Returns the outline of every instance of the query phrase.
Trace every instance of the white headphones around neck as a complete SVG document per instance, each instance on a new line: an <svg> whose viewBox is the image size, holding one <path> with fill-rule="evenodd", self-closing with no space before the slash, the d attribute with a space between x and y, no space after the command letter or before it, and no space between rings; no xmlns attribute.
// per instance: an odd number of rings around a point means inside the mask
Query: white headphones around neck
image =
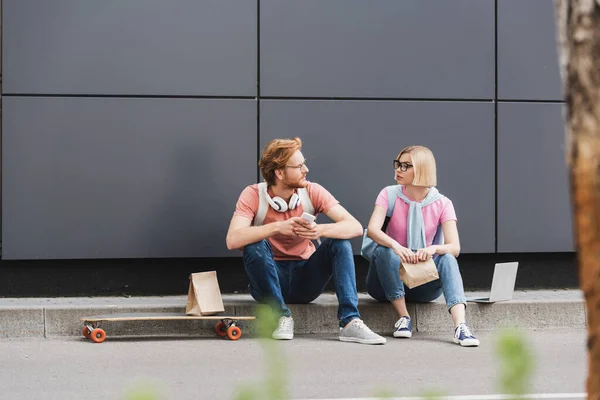
<svg viewBox="0 0 600 400"><path fill-rule="evenodd" d="M284 212L295 209L300 203L300 198L297 193L293 194L290 199L289 204L285 202L285 200L280 197L276 196L271 198L267 191L265 191L267 200L268 202L275 211L283 213Z"/></svg>

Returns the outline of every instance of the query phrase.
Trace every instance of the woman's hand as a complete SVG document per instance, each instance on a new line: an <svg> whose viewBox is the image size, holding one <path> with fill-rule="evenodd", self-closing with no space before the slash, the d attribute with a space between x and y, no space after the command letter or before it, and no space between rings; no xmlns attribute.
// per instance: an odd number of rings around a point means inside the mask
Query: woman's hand
<svg viewBox="0 0 600 400"><path fill-rule="evenodd" d="M417 250L416 254L419 261L426 261L430 259L435 253L436 255L436 246L431 246Z"/></svg>
<svg viewBox="0 0 600 400"><path fill-rule="evenodd" d="M411 251L411 250L400 245L398 245L393 247L394 252L399 256L403 264L404 263L416 263L417 261L417 255Z"/></svg>

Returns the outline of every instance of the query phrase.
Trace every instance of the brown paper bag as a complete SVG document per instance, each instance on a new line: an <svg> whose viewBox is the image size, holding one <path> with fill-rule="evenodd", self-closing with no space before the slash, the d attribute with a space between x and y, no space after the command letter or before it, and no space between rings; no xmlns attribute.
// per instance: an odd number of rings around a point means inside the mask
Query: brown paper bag
<svg viewBox="0 0 600 400"><path fill-rule="evenodd" d="M210 272L193 273L189 276L190 281L186 309L186 314L200 316L209 315L213 315L220 312L224 312L224 307L220 290L216 275L216 271L208 271Z"/></svg>
<svg viewBox="0 0 600 400"><path fill-rule="evenodd" d="M408 263L401 263L400 270L400 278L409 289L416 287L434 280L439 279L437 269L431 257L429 260L412 264Z"/></svg>

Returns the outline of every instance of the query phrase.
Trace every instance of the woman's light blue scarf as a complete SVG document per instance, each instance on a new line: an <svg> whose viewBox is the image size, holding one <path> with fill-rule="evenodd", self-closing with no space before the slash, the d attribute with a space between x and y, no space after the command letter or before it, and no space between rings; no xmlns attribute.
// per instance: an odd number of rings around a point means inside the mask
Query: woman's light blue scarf
<svg viewBox="0 0 600 400"><path fill-rule="evenodd" d="M398 185L397 196L410 206L409 207L407 226L407 241L408 249L417 250L426 247L426 240L423 217L422 208L427 206L443 197L435 187L431 187L426 197L420 202L410 200L403 192L402 185ZM442 233L441 224L439 224L433 240L433 244L443 244L443 233Z"/></svg>

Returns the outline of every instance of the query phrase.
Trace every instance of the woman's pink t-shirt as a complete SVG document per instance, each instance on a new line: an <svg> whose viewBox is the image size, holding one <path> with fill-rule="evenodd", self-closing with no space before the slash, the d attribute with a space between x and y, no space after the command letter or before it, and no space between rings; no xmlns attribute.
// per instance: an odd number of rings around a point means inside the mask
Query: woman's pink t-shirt
<svg viewBox="0 0 600 400"><path fill-rule="evenodd" d="M294 235L289 236L279 234L273 236L268 239L271 244L274 257L275 260L298 260L307 259L315 252L315 246L311 241ZM259 203L258 185L254 184L246 187L242 192L236 205L236 209L234 215L244 217L253 222L255 216L258 211ZM339 203L327 190L320 185L316 183L309 182L306 188L307 192L315 210L315 217L320 213L326 214L331 208ZM301 204L293 210L289 210L283 213L276 211L269 207L264 220L263 224L267 224L278 221L284 221L294 217L300 217L304 210ZM271 197L274 195L269 187L268 192Z"/></svg>
<svg viewBox="0 0 600 400"><path fill-rule="evenodd" d="M457 220L454 208L451 200L444 196L422 209L426 241L426 246L431 246L437 229L438 225L450 220ZM397 197L395 204L393 213L386 230L386 234L395 240L402 246L407 247L407 225L409 208L409 204ZM387 211L388 207L388 197L387 188L384 188L377 197L376 204L382 207ZM411 200L413 200L406 192L405 187L401 187L404 195Z"/></svg>

